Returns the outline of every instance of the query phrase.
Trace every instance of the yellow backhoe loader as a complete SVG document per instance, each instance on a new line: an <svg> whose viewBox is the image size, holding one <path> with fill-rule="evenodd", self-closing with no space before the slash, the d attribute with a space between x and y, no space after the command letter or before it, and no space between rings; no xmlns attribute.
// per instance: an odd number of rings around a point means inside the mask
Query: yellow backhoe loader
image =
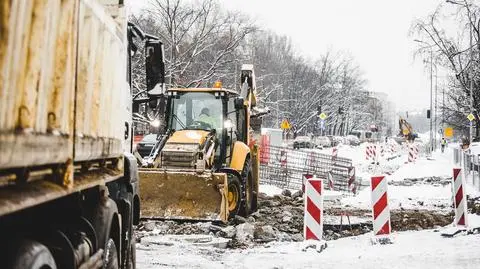
<svg viewBox="0 0 480 269"><path fill-rule="evenodd" d="M399 122L399 128L400 132L399 135L400 137L403 136L407 142L413 142L417 136L418 135L414 132L413 128L404 118L400 117Z"/></svg>
<svg viewBox="0 0 480 269"><path fill-rule="evenodd" d="M259 148L255 141L251 139L250 124L253 109L256 105L255 75L252 65L243 65L241 72L241 89L240 93L222 87L218 81L212 88L173 88L165 91L166 102L165 115L167 130L165 134L158 136L157 142L149 156L144 161L144 167L139 170L140 180L141 214L143 218L207 220L216 220L225 222L236 214L246 215L256 210L259 178Z"/></svg>

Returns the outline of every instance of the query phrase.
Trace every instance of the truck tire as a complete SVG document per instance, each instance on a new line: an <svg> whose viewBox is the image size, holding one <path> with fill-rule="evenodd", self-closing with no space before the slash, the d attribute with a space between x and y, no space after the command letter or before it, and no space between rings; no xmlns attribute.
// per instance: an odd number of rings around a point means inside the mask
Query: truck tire
<svg viewBox="0 0 480 269"><path fill-rule="evenodd" d="M117 269L119 268L118 263L118 255L116 245L113 239L109 238L106 244L104 249L103 264L103 269Z"/></svg>
<svg viewBox="0 0 480 269"><path fill-rule="evenodd" d="M232 218L239 213L241 207L242 201L242 195L241 184L239 178L233 174L227 174L228 176L228 191L227 198L228 202L229 218Z"/></svg>
<svg viewBox="0 0 480 269"><path fill-rule="evenodd" d="M129 259L127 262L127 269L136 269L136 237L134 236L132 236L132 238L130 246L130 252Z"/></svg>
<svg viewBox="0 0 480 269"><path fill-rule="evenodd" d="M20 242L15 252L11 257L11 261L7 263L7 269L23 269L27 268L32 269L56 269L57 267L54 259L51 253L46 246L36 241L29 240L25 240Z"/></svg>

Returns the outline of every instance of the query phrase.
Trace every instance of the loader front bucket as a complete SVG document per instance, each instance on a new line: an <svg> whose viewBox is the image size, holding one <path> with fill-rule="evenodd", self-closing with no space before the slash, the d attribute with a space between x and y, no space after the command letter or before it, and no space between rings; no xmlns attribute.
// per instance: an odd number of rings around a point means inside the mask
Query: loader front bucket
<svg viewBox="0 0 480 269"><path fill-rule="evenodd" d="M228 216L227 194L228 190L227 175L223 173L215 173L205 172L201 173L180 171L170 171L151 169L140 169L139 173L140 179L141 218L168 219L177 220L181 219L192 220L203 220L227 222Z"/></svg>

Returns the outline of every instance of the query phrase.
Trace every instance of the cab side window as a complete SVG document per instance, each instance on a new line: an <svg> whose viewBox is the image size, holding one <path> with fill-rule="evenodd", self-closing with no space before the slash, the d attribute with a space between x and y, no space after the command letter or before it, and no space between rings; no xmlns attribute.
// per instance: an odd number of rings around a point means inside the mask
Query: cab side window
<svg viewBox="0 0 480 269"><path fill-rule="evenodd" d="M238 139L237 134L238 136L238 132L237 127L238 126L237 121L237 113L239 113L235 110L234 103L234 98L230 98L228 101L227 111L227 115L226 119L232 120L231 121L234 127L231 129L227 129L227 134L231 137L232 143L232 144L236 142Z"/></svg>

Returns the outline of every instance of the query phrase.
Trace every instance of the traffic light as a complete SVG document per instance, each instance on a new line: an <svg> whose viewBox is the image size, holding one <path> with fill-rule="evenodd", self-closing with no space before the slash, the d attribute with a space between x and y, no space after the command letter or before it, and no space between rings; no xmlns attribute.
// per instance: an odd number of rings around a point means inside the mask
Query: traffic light
<svg viewBox="0 0 480 269"><path fill-rule="evenodd" d="M317 108L317 113L319 116L322 112L322 108L320 104Z"/></svg>
<svg viewBox="0 0 480 269"><path fill-rule="evenodd" d="M431 115L431 112L429 108L427 111L427 119L430 119Z"/></svg>
<svg viewBox="0 0 480 269"><path fill-rule="evenodd" d="M341 107L339 107L338 112L338 114L343 114L343 108Z"/></svg>

